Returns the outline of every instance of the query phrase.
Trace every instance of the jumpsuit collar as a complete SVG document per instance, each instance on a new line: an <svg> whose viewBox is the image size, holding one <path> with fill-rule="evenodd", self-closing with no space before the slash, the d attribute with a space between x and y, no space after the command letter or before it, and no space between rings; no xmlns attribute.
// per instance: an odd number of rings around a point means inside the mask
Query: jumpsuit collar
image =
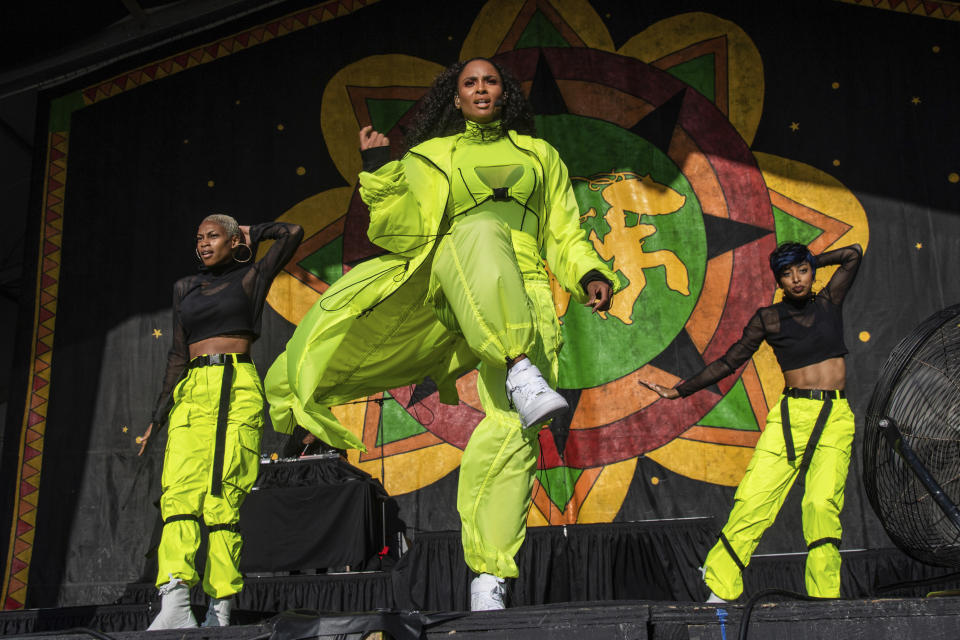
<svg viewBox="0 0 960 640"><path fill-rule="evenodd" d="M466 119L465 124L465 130L463 134L463 139L467 141L476 142L487 142L494 141L502 137L504 134L501 124L501 120L496 120L489 123L477 123Z"/></svg>

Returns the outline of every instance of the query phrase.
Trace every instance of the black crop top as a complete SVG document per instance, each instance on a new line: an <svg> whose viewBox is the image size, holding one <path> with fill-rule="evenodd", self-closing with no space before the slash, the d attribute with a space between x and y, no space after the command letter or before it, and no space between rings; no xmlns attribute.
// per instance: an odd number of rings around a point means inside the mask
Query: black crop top
<svg viewBox="0 0 960 640"><path fill-rule="evenodd" d="M243 335L255 340L259 335L263 307L271 282L293 255L303 236L303 230L299 225L275 222L250 226L250 249L255 256L260 240L271 239L276 241L263 258L256 262L239 263L232 261L225 265L208 268L201 266L199 273L178 280L174 285L173 304L173 343L168 354L167 368L161 392L154 407L153 422L158 425L164 421L171 405L171 393L186 369L189 359L189 345L211 337L226 335Z"/></svg>
<svg viewBox="0 0 960 640"><path fill-rule="evenodd" d="M772 347L782 371L790 371L848 353L843 340L842 302L856 275L863 252L858 244L821 254L816 258L818 267L839 264L838 268L826 286L816 294L802 301L795 301L788 298L774 305L758 309L743 331L742 337L721 357L708 365L698 373L675 387L682 398L711 385L730 374L750 359L764 339Z"/></svg>

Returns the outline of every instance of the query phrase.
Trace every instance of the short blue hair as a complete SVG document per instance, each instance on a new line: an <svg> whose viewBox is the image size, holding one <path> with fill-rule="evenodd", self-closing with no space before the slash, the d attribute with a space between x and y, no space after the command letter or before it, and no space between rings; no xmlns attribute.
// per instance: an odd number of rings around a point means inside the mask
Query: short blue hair
<svg viewBox="0 0 960 640"><path fill-rule="evenodd" d="M799 243L784 243L779 246L770 254L769 259L770 266L775 278L779 278L783 271L791 266L807 262L815 273L817 266L816 259L807 246Z"/></svg>

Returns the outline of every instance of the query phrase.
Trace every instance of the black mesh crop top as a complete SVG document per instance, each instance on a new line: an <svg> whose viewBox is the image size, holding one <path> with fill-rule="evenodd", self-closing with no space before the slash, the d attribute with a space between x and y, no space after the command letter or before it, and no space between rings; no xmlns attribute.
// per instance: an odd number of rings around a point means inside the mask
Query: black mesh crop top
<svg viewBox="0 0 960 640"><path fill-rule="evenodd" d="M764 339L772 346L782 371L798 369L827 359L844 355L848 352L844 343L841 310L843 300L856 275L863 252L858 244L817 255L817 266L840 265L827 285L816 294L802 301L795 301L788 298L774 305L758 309L743 331L741 338L721 357L687 380L675 387L681 396L687 396L711 385L730 374L750 359Z"/></svg>
<svg viewBox="0 0 960 640"><path fill-rule="evenodd" d="M178 280L174 285L173 302L173 343L168 354L167 368L162 389L154 407L153 422L158 425L164 421L169 410L171 393L186 369L189 359L189 345L211 337L226 335L238 335L247 336L254 340L259 336L263 307L271 282L293 255L303 236L303 230L299 225L275 222L250 226L250 249L255 256L260 240L273 239L275 243L260 261L241 263L231 261L226 265L209 268L201 267L198 273Z"/></svg>

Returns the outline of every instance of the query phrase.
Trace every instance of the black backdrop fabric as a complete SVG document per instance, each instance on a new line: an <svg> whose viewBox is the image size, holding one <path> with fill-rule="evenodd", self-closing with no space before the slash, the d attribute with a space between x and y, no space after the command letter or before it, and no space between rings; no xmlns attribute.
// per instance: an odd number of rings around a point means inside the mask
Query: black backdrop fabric
<svg viewBox="0 0 960 640"><path fill-rule="evenodd" d="M159 385L168 346L171 283L195 268L191 238L198 221L209 212L227 211L246 224L272 220L314 194L347 186L322 140L320 106L325 86L340 69L376 54L400 53L444 65L456 59L468 34L485 29L477 20L486 1L384 0L371 4L331 1L339 17L278 34L270 40L84 106L77 93L121 72L319 5L306 2L284 2L164 51L155 51L47 94L50 132L70 131L65 200L57 205L48 197L54 156L62 152L53 137L38 141L48 156L38 161L30 227L34 232L36 283L25 287L24 316L34 318L20 327L16 375L27 403L11 403L2 455L4 586L5 608L113 602L145 569L143 554L155 522L163 440L154 442L145 458L136 457L133 438L144 428ZM692 12L707 12L746 31L762 57L763 112L750 149L793 159L827 171L849 189L867 212L871 242L860 276L846 303L851 402L855 410L865 409L878 369L895 343L923 318L960 298L956 275L960 270L960 120L955 115L960 99L960 26L956 20L912 15L833 0L680 0L659 3L594 0L583 7L599 16L616 48L657 21ZM641 456L615 520L709 516L725 519L734 488L694 480ZM397 497L401 517L412 531L456 529L455 471L431 484ZM859 456L854 452L844 517L844 548L890 546L861 490ZM45 259L60 262L51 362L47 368L48 394L36 400L35 345L44 320ZM268 306L253 356L262 375L291 334L294 326ZM800 551L799 500L794 493L759 551ZM42 240L51 205L63 213L59 254L52 254ZM42 473L26 463L40 445L29 441L31 414L43 408ZM267 428L263 452L275 451L283 442ZM839 101L829 85L833 80L846 89ZM853 330L870 332L869 341L858 340ZM27 487L26 468L40 486Z"/></svg>

